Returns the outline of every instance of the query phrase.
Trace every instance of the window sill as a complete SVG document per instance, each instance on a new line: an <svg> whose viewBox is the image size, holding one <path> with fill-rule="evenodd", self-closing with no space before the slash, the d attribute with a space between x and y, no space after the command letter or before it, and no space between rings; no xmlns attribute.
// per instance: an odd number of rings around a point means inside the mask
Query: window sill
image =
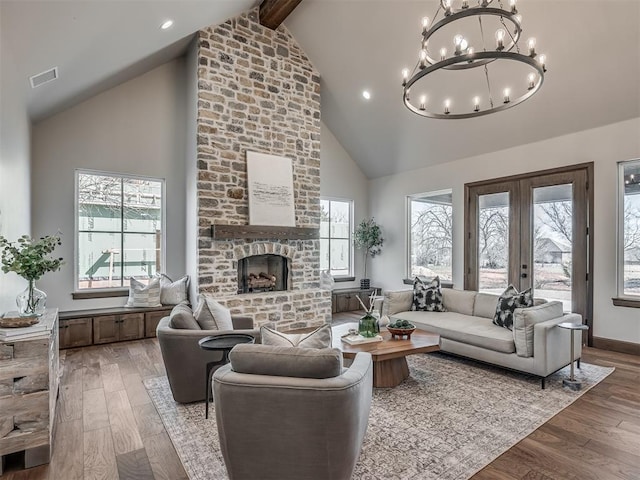
<svg viewBox="0 0 640 480"><path fill-rule="evenodd" d="M124 297L129 295L129 289L112 289L110 290L81 291L73 292L71 293L73 300L88 299L104 298L119 297Z"/></svg>
<svg viewBox="0 0 640 480"><path fill-rule="evenodd" d="M612 300L614 306L625 307L636 308L640 308L640 299L636 300L635 299L623 298L614 297Z"/></svg>
<svg viewBox="0 0 640 480"><path fill-rule="evenodd" d="M337 283L340 282L346 282L355 281L355 277L353 276L341 276L339 277L333 277L335 282Z"/></svg>

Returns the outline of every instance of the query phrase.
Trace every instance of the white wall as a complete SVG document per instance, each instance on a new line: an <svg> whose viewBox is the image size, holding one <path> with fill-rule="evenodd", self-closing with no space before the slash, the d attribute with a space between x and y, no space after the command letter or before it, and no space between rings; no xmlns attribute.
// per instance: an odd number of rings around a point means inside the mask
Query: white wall
<svg viewBox="0 0 640 480"><path fill-rule="evenodd" d="M30 125L26 110L26 105L22 94L24 85L28 80L24 78L17 78L14 63L5 38L0 37L0 206L0 235L14 242L19 236L30 233ZM16 310L15 298L17 294L25 288L26 282L15 273L4 274L0 270L0 314L9 310ZM1 15L3 24L8 20ZM4 30L0 25L0 32Z"/></svg>
<svg viewBox="0 0 640 480"><path fill-rule="evenodd" d="M185 59L179 58L34 125L32 135L33 164L32 179L32 231L39 236L56 233L59 229L63 234L63 244L56 251L66 262L61 271L45 275L38 285L49 295L48 305L56 306L62 310L72 310L124 305L126 297L73 301L70 294L74 291L73 264L74 228L74 169L80 168L164 178L166 182L166 272L174 278L185 274L185 90Z"/></svg>
<svg viewBox="0 0 640 480"><path fill-rule="evenodd" d="M354 201L354 227L369 215L368 179L362 172L358 166L344 149L326 125L321 123L321 166L320 170L321 178L321 196L345 199L350 199ZM357 281L351 282L342 282L336 283L335 288L347 288L359 286L359 280L363 274L363 259L361 250L354 250L355 259L354 272ZM370 259L369 269L372 263Z"/></svg>
<svg viewBox="0 0 640 480"><path fill-rule="evenodd" d="M640 157L640 118L488 154L372 180L369 187L371 212L385 229L386 243L384 253L373 261L373 280L386 289L408 288L401 283L405 274L406 254L405 195L453 188L454 220L454 288L463 288L464 183L586 162L595 162L594 180L594 336L629 342L640 343L640 309L613 307L611 298L616 296L616 233L617 169L616 162Z"/></svg>
<svg viewBox="0 0 640 480"><path fill-rule="evenodd" d="M196 277L198 270L198 246L197 181L197 139L198 67L197 63L198 55L197 38L191 42L185 58L186 76L186 133L185 156L185 181L186 197L185 214L186 220L185 247L185 261L186 271L191 277L189 297L195 305L196 299L198 282Z"/></svg>

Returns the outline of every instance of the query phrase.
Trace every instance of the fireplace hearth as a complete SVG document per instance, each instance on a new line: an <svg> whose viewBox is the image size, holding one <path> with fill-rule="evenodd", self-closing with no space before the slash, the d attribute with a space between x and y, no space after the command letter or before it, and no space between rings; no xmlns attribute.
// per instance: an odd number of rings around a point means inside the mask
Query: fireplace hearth
<svg viewBox="0 0 640 480"><path fill-rule="evenodd" d="M275 254L265 254L261 255L254 255L243 258L238 261L238 294L251 293L255 293L275 291L284 291L288 290L289 265L288 266L289 259L287 257Z"/></svg>

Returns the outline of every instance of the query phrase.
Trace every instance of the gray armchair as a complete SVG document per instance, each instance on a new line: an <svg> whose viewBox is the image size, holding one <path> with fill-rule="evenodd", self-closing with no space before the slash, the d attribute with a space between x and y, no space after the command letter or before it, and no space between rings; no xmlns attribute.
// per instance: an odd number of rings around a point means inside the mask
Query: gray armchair
<svg viewBox="0 0 640 480"><path fill-rule="evenodd" d="M222 352L205 351L199 347L198 341L207 336L228 333L246 333L254 336L259 343L259 330L253 328L253 320L249 317L232 316L234 330L175 329L170 326L170 317L163 318L159 323L156 331L164 363L174 400L181 403L187 403L205 400L206 370L206 363L222 360Z"/></svg>
<svg viewBox="0 0 640 480"><path fill-rule="evenodd" d="M231 363L218 369L213 375L216 418L222 452L230 480L347 480L351 477L359 456L368 421L372 395L372 361L370 353L358 353L348 369L343 369L341 352L336 349L311 349L254 345L238 345L230 352Z"/></svg>

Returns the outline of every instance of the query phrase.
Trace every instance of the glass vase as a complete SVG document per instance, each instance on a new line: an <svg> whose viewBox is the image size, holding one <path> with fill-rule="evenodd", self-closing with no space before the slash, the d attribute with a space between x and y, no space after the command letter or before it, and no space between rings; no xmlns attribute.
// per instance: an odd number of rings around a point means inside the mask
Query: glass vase
<svg viewBox="0 0 640 480"><path fill-rule="evenodd" d="M379 329L378 325L378 321L376 317L372 315L367 313L360 319L359 324L359 334L366 338L370 338L375 337L378 333Z"/></svg>
<svg viewBox="0 0 640 480"><path fill-rule="evenodd" d="M36 288L34 280L29 280L29 283L26 289L19 294L16 299L19 315L25 317L41 316L45 312L47 295L46 293Z"/></svg>

